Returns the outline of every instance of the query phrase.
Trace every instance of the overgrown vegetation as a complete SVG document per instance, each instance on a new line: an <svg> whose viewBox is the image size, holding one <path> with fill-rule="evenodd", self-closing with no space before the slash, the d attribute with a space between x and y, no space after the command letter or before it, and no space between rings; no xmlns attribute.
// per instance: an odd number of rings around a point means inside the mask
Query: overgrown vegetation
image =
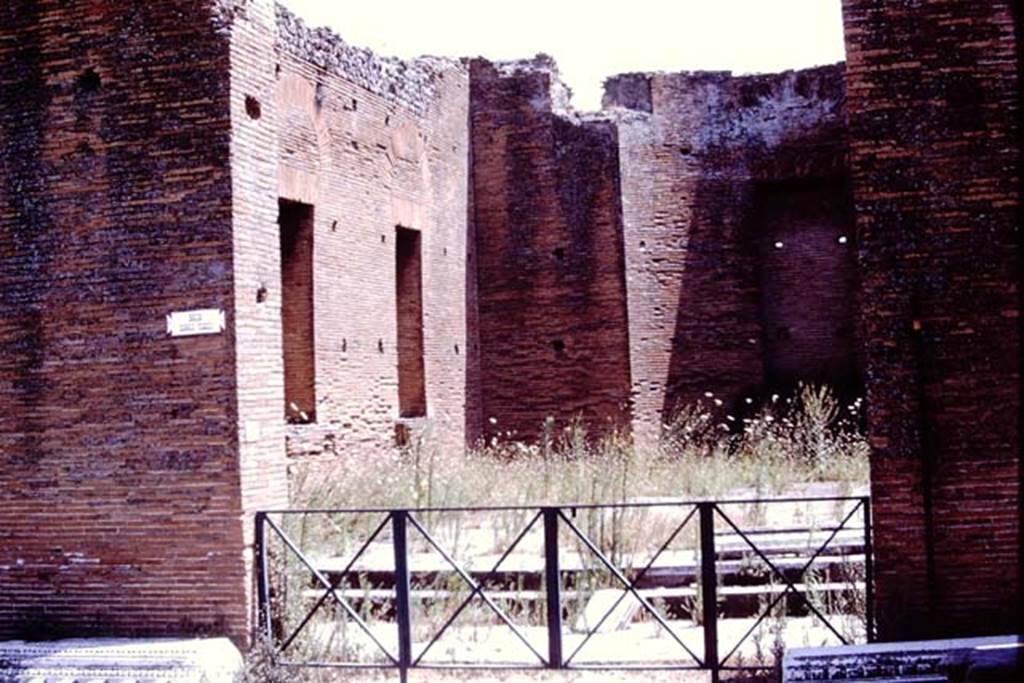
<svg viewBox="0 0 1024 683"><path fill-rule="evenodd" d="M861 402L842 406L826 387L802 387L793 399L774 398L749 419L727 415L717 422L715 408L701 403L679 409L656 443L639 445L620 433L592 440L580 422L559 428L549 419L538 445L500 439L463 452L442 449L429 429L412 440L410 447L374 457L370 466L362 453L338 457L326 472L323 463L297 470L292 481L294 507L416 507L606 503L652 497L692 498L717 496L741 490L758 495L774 495L804 483L828 481L849 487L864 484L868 481L868 444L859 429Z"/></svg>

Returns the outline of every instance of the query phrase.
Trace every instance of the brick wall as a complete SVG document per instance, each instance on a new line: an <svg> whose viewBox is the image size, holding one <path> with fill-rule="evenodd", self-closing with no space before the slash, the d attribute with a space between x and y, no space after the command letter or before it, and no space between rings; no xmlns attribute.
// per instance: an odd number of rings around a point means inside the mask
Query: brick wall
<svg viewBox="0 0 1024 683"><path fill-rule="evenodd" d="M16 0L0 8L0 382L4 395L0 427L0 639L22 635L229 633L244 639L247 628L246 595L234 348L232 139L234 95L229 74L233 38L230 13L205 2L179 0L159 3L35 2ZM170 338L165 333L165 314L194 308L221 308L227 313L229 331L211 336Z"/></svg>
<svg viewBox="0 0 1024 683"><path fill-rule="evenodd" d="M618 121L634 423L634 433L640 440L651 439L679 405L706 399L708 391L729 410L739 399L761 393L767 379L823 379L819 366L852 365L848 340L837 347L838 331L852 328L852 250L836 240L848 232L849 217L842 178L845 161L842 108L844 90L841 65L767 76L733 77L726 73L624 74L606 82L605 105ZM810 310L800 306L809 288L816 294L829 294Z"/></svg>
<svg viewBox="0 0 1024 683"><path fill-rule="evenodd" d="M863 327L870 430L874 451L872 483L875 506L879 613L883 636L899 638L996 633L1020 628L1020 584L1020 283L1020 54L1010 2L955 0L931 3L888 3L881 0L843 0L849 90L848 109L863 302Z"/></svg>
<svg viewBox="0 0 1024 683"><path fill-rule="evenodd" d="M549 415L562 424L581 415L595 432L626 424L629 372L615 127L606 121L585 121L565 108L566 94L551 60L541 57L530 62L494 64L478 59L471 63L472 175L478 281L481 407L486 436L511 434L528 440L536 437Z"/></svg>
<svg viewBox="0 0 1024 683"><path fill-rule="evenodd" d="M457 61L427 58L405 63L350 46L327 29L311 29L281 6L277 8L277 45L263 57L275 74L275 108L279 111L278 192L282 198L313 204L314 325L316 378L316 424L288 427L288 451L295 456L366 451L392 446L399 413L396 227L417 230L420 236L423 322L423 369L426 387L427 420L452 448L463 445L466 426L466 368L475 349L467 331L468 76Z"/></svg>

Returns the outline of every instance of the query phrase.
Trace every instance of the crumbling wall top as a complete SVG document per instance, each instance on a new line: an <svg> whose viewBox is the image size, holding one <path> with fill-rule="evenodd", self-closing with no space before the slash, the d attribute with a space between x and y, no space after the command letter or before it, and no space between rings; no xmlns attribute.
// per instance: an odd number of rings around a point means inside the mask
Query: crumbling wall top
<svg viewBox="0 0 1024 683"><path fill-rule="evenodd" d="M378 55L368 49L349 45L340 35L325 27L311 28L303 20L281 4L276 4L278 49L311 63L329 72L335 73L369 91L395 101L419 115L423 115L435 98L446 73L457 72L464 75L468 71L459 59L431 56L425 56L410 60Z"/></svg>

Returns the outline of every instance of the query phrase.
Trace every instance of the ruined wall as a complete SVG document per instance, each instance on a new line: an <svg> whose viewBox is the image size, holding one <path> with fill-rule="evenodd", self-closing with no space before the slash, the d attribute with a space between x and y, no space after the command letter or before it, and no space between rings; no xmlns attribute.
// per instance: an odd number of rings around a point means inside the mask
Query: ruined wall
<svg viewBox="0 0 1024 683"><path fill-rule="evenodd" d="M463 65L451 60L425 58L410 62L381 58L349 45L326 29L311 29L279 6L277 39L273 59L276 76L275 105L279 111L278 193L282 198L313 205L313 265L316 422L288 427L288 450L292 455L366 452L393 445L399 413L398 303L396 299L396 231L399 227L419 231L422 269L423 349L427 421L453 448L462 445L466 428L466 366L474 348L467 340L467 301L468 77Z"/></svg>
<svg viewBox="0 0 1024 683"><path fill-rule="evenodd" d="M486 435L511 435L527 439L535 438L549 415L562 424L580 415L597 432L625 424L628 414L629 372L615 127L607 121L584 121L565 109L567 96L549 59L540 56L534 61L494 65L481 59L471 62L471 107L474 227L476 235L479 313L481 406Z"/></svg>
<svg viewBox="0 0 1024 683"><path fill-rule="evenodd" d="M708 391L726 409L764 389L765 381L836 380L831 372L852 367L850 341L836 342L852 328L852 254L849 242L838 242L850 232L844 174L843 85L841 65L773 75L733 77L726 73L624 74L606 82L605 109L618 119L634 426L638 439L651 439L679 405L705 399Z"/></svg>
<svg viewBox="0 0 1024 683"><path fill-rule="evenodd" d="M891 4L880 0L843 0L849 88L848 111L862 287L868 416L873 448L872 479L876 526L878 615L884 638L904 638L1013 632L1020 626L1020 446L1020 224L1020 53L1010 1Z"/></svg>
<svg viewBox="0 0 1024 683"><path fill-rule="evenodd" d="M252 2L247 18L209 2L183 0L160 3L45 3L17 0L0 8L0 390L0 638L20 636L227 633L244 640L248 633L243 511L279 501L284 471L262 466L258 484L249 476L253 463L240 462L238 430L243 369L235 364L235 229L243 220L232 202L246 182L230 167L232 152L244 144L242 84L229 70L267 6ZM165 332L168 312L215 307L227 312L228 330L217 335L171 338ZM269 454L274 445L271 433L256 444Z"/></svg>

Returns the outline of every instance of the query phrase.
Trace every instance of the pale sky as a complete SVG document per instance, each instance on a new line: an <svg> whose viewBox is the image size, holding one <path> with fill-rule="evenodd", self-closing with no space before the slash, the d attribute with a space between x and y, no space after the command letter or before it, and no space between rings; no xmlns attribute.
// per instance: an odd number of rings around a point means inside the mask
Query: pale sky
<svg viewBox="0 0 1024 683"><path fill-rule="evenodd" d="M729 70L739 73L769 72L836 62L844 59L840 0L591 0L476 0L282 0L311 26L328 25L351 44L369 47L378 53L408 58L424 54L486 57L494 60L524 58L544 51L557 59L563 78L574 91L573 104L578 108L589 111L600 107L601 82L611 74L634 71Z"/></svg>

